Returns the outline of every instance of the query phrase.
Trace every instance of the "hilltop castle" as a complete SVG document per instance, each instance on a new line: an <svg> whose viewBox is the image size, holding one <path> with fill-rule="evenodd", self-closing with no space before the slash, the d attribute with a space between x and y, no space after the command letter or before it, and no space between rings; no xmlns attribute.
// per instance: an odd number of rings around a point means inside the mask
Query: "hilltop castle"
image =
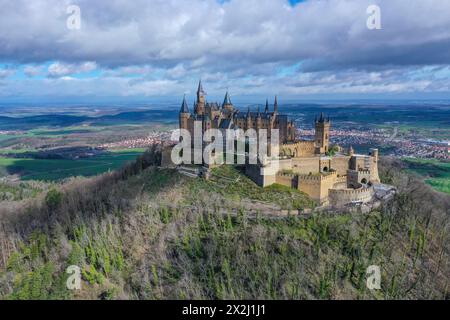
<svg viewBox="0 0 450 320"><path fill-rule="evenodd" d="M339 206L351 203L365 203L372 200L375 193L374 186L380 182L378 174L378 149L371 149L368 155L355 154L351 147L344 152L339 146L333 146L330 150L330 136L331 120L322 114L314 121L315 131L315 140L302 140L297 137L295 124L285 115L279 113L278 104L276 97L271 111L267 99L263 113L258 108L257 112L239 112L232 103L227 91L222 105L206 102L206 95L200 80L193 113L190 112L186 99L184 97L179 115L179 127L188 130L192 135L195 126L201 127L204 132L210 128L223 129L256 129L279 129L279 155L275 172L273 159L264 163L250 164L245 164L246 175L259 185L264 187L274 184L279 184L295 188L306 193L320 205L328 205ZM185 172L206 176L211 165L203 165L198 171L185 167ZM167 151L163 159L168 157ZM171 161L162 160L167 164Z"/></svg>
<svg viewBox="0 0 450 320"><path fill-rule="evenodd" d="M179 116L179 125L181 129L186 129L194 136L193 130L196 123L201 124L203 132L211 128L220 129L230 129L239 128L244 130L253 129L257 130L262 129L279 129L279 140L284 143L295 141L295 126L293 122L289 120L287 116L278 113L278 109L277 96L275 99L273 111L269 111L269 104L267 100L264 112L250 112L250 108L246 113L240 113L232 104L229 93L226 92L224 100L221 106L217 103L210 103L206 102L206 94L200 80L197 91L196 100L194 104L194 113L191 114L185 98L183 100Z"/></svg>

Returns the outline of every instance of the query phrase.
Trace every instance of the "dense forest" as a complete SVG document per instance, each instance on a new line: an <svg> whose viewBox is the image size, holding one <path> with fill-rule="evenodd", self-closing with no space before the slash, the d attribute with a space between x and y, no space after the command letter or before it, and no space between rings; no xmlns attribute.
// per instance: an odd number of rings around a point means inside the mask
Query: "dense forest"
<svg viewBox="0 0 450 320"><path fill-rule="evenodd" d="M72 178L63 183L40 186L33 184L22 185L28 191L20 193L20 184L8 192L13 195L0 203L0 299L300 299L449 299L450 251L450 196L437 192L414 176L403 171L401 161L383 158L380 169L383 182L395 185L398 190L394 199L371 213L336 213L314 210L314 205L305 194L279 186L263 189L256 186L235 168L220 168L215 171L211 180L192 179L178 174L175 170L158 168L160 153L156 147L122 169L93 178ZM262 214L249 215L249 211L258 212L268 209L312 209L313 213L276 219ZM82 289L70 291L66 288L67 266L78 265L82 271ZM379 265L382 272L381 290L369 290L366 285L366 270L369 265Z"/></svg>

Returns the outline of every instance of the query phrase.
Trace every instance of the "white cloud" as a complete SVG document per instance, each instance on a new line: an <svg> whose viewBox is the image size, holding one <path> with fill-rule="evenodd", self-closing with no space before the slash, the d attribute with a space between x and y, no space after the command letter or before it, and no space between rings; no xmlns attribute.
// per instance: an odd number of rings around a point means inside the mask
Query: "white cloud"
<svg viewBox="0 0 450 320"><path fill-rule="evenodd" d="M3 79L13 75L17 72L16 71L15 69L7 68L5 69L0 69L0 79Z"/></svg>
<svg viewBox="0 0 450 320"><path fill-rule="evenodd" d="M48 75L52 79L50 91L59 94L67 90L62 77L69 77L72 87L79 86L80 94L89 92L90 79L73 80L75 74L88 73L97 69L102 71L100 79L94 86L106 95L144 95L179 94L191 89L198 78L203 78L212 94L222 92L227 86L237 94L256 93L263 95L276 93L295 94L338 92L346 93L432 91L448 90L450 74L447 69L450 64L450 1L434 0L421 0L413 3L403 0L376 0L381 7L382 30L370 30L366 29L367 7L374 0L349 0L305 1L293 7L285 0L234 0L222 2L214 0L167 1L153 0L116 1L62 0L0 0L1 13L0 26L0 63L33 64L24 68L24 73L30 77L40 73L37 66L49 62ZM68 3L81 6L81 30L67 30L66 25ZM41 92L33 87L15 88L7 82L2 87L17 92ZM435 71L423 68L439 68L440 78L434 78ZM40 89L38 80L32 84Z"/></svg>
<svg viewBox="0 0 450 320"><path fill-rule="evenodd" d="M48 76L56 78L58 77L62 77L70 75L75 74L85 73L93 71L97 69L97 66L95 62L86 62L79 64L69 64L58 62L56 62L51 64L48 68Z"/></svg>
<svg viewBox="0 0 450 320"><path fill-rule="evenodd" d="M24 67L24 74L29 77L34 77L42 74L44 70L44 67L39 65L28 65Z"/></svg>
<svg viewBox="0 0 450 320"><path fill-rule="evenodd" d="M437 63L450 63L449 49L450 45L450 2L439 0L423 0L415 4L402 0L378 0L382 14L383 29L373 31L366 28L366 8L373 0L350 0L306 1L294 7L289 6L287 0L231 0L222 4L214 0L167 1L151 0L137 0L95 1L81 0L73 2L81 7L82 29L75 31L67 29L65 11L68 1L51 0L19 1L0 0L2 15L0 22L0 43L4 44L0 57L32 62L54 60L70 62L95 61L102 65L120 65L151 64L175 66L181 62L196 62L203 61L203 65L217 65L220 60L226 69L246 61L252 64L271 62L309 60L309 68L360 66L379 66L387 63L405 65Z"/></svg>

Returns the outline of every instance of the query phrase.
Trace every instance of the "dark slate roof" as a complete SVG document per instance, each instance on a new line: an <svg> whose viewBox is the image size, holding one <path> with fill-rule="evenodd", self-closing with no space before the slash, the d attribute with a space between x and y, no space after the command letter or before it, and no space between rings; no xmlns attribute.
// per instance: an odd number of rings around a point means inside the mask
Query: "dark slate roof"
<svg viewBox="0 0 450 320"><path fill-rule="evenodd" d="M321 112L319 120L318 121L316 117L316 122L322 123L327 122L331 121L330 120L329 116L328 118L325 118L324 114L325 113Z"/></svg>
<svg viewBox="0 0 450 320"><path fill-rule="evenodd" d="M210 103L208 102L206 105L206 106L211 108L212 109L217 110L221 109L219 107L219 104L216 102Z"/></svg>
<svg viewBox="0 0 450 320"><path fill-rule="evenodd" d="M322 111L319 119L319 122L324 122L325 121L323 112Z"/></svg>
<svg viewBox="0 0 450 320"><path fill-rule="evenodd" d="M187 104L185 96L184 96L180 112L183 113L189 113L189 111L188 104Z"/></svg>
<svg viewBox="0 0 450 320"><path fill-rule="evenodd" d="M232 120L230 119L225 119L221 121L219 128L222 129L229 129L234 128L234 124Z"/></svg>
<svg viewBox="0 0 450 320"><path fill-rule="evenodd" d="M232 104L231 101L228 91L227 90L224 100L223 105L230 105Z"/></svg>
<svg viewBox="0 0 450 320"><path fill-rule="evenodd" d="M203 93L203 94L205 93L202 86L202 82L201 79L200 79L197 92L199 93Z"/></svg>

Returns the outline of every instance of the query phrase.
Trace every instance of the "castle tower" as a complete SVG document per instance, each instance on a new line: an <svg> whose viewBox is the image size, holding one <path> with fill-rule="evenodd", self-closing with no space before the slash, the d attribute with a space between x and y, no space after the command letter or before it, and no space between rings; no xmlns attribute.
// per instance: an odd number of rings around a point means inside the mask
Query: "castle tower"
<svg viewBox="0 0 450 320"><path fill-rule="evenodd" d="M370 181L379 183L380 181L378 169L379 154L379 150L374 148L371 148L369 152L370 158L371 156L370 167Z"/></svg>
<svg viewBox="0 0 450 320"><path fill-rule="evenodd" d="M206 94L202 86L202 82L200 79L197 92L197 101L195 113L199 115L203 115L205 111L206 97L205 99Z"/></svg>
<svg viewBox="0 0 450 320"><path fill-rule="evenodd" d="M320 153L320 154L328 152L329 148L329 133L331 125L330 119L325 119L324 115L322 112L319 119L315 121L315 139L316 149L317 147L316 153Z"/></svg>
<svg viewBox="0 0 450 320"><path fill-rule="evenodd" d="M268 99L266 99L265 112L266 114L269 113L269 106Z"/></svg>
<svg viewBox="0 0 450 320"><path fill-rule="evenodd" d="M229 92L227 90L223 103L222 108L227 110L231 111L233 110L233 106L230 98Z"/></svg>
<svg viewBox="0 0 450 320"><path fill-rule="evenodd" d="M185 96L184 96L182 104L179 115L179 125L180 129L184 129L188 130L188 119L190 118L190 114L187 102Z"/></svg>
<svg viewBox="0 0 450 320"><path fill-rule="evenodd" d="M252 127L252 122L250 110L250 107L248 107L248 109L246 117L246 128L245 128L246 130Z"/></svg>

